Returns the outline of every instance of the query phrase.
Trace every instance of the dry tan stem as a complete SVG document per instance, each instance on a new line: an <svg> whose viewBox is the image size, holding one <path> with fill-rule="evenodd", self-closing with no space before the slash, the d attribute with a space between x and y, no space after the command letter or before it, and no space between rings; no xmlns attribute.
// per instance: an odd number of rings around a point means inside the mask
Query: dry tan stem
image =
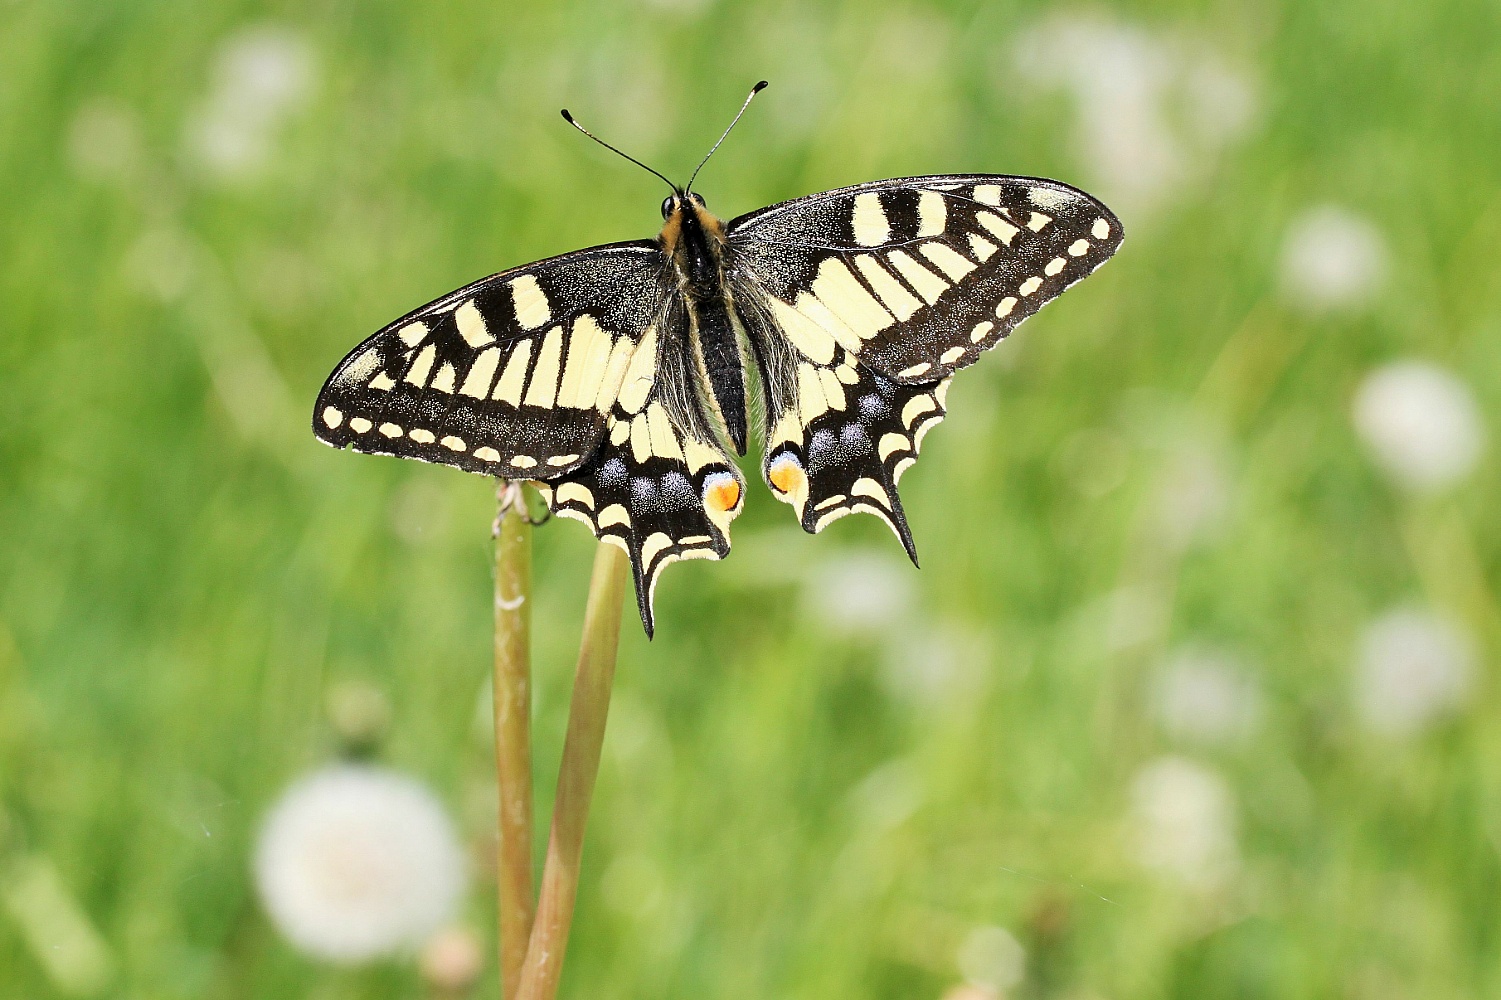
<svg viewBox="0 0 1501 1000"><path fill-rule="evenodd" d="M531 579L531 529L519 484L502 482L499 488L495 554L494 627L494 706L496 761L499 788L498 855L499 956L504 998L516 997L534 918L532 867L533 803L531 736L531 672L529 655Z"/></svg>
<svg viewBox="0 0 1501 1000"><path fill-rule="evenodd" d="M562 759L547 854L537 912L520 987L519 1000L552 1000L556 995L574 910L586 820L599 764L616 661L621 621L621 607L629 563L626 555L615 545L601 543L596 553Z"/></svg>

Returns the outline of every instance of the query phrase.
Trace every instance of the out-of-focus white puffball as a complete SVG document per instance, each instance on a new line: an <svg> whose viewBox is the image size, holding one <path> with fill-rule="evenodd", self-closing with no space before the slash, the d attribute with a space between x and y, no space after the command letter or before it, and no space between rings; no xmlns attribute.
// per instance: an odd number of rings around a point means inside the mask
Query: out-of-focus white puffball
<svg viewBox="0 0 1501 1000"><path fill-rule="evenodd" d="M1180 181L1187 170L1183 145L1172 130L1164 112L1164 96L1175 74L1173 53L1163 40L1143 27L1068 13L1056 14L1017 34L1013 61L1021 77L1036 84L1065 89L1075 98L1078 118L1076 141L1083 159L1115 198L1132 202L1153 201L1164 186Z"/></svg>
<svg viewBox="0 0 1501 1000"><path fill-rule="evenodd" d="M273 807L264 825L255 857L255 876L262 900L274 924L293 944L311 956L349 965L415 947L452 917L465 883L464 855L443 806L423 784L388 770L369 766L339 765L314 772L295 783Z"/></svg>
<svg viewBox="0 0 1501 1000"><path fill-rule="evenodd" d="M983 926L972 929L964 938L959 947L956 957L960 972L970 985L999 995L1022 982L1025 970L1025 953L1023 947L1009 931L997 926Z"/></svg>
<svg viewBox="0 0 1501 1000"><path fill-rule="evenodd" d="M1078 11L1060 11L1016 32L1011 61L1017 76L1038 89L1063 90L1073 97L1076 109L1075 141L1086 169L1092 173L1110 201L1141 210L1180 195L1185 183L1201 178L1222 148L1245 135L1255 122L1258 100L1255 82L1212 47L1193 39L1155 30L1149 26Z"/></svg>
<svg viewBox="0 0 1501 1000"><path fill-rule="evenodd" d="M888 633L904 624L914 601L914 576L910 567L897 558L872 551L850 550L824 557L809 573L804 588L806 611L811 618L835 633Z"/></svg>
<svg viewBox="0 0 1501 1000"><path fill-rule="evenodd" d="M965 982L951 987L942 994L942 1000L999 1000L998 994L993 990Z"/></svg>
<svg viewBox="0 0 1501 1000"><path fill-rule="evenodd" d="M1306 211L1291 222L1284 238L1281 266L1281 278L1284 294L1292 303L1312 312L1354 309L1367 304L1380 289L1386 275L1388 254L1385 241L1377 227L1366 218L1338 205L1320 205Z"/></svg>
<svg viewBox="0 0 1501 1000"><path fill-rule="evenodd" d="M305 37L291 29L273 24L243 28L227 38L220 47L214 65L214 84L200 108L190 117L187 134L188 152L210 177L222 180L241 180L260 172L272 156L275 133L287 117L306 105L317 85L318 63L316 51Z"/></svg>
<svg viewBox="0 0 1501 1000"><path fill-rule="evenodd" d="M1400 736L1411 735L1430 723L1453 714L1464 704L1473 684L1475 669L1474 641L1455 624L1421 609L1403 608L1389 612L1370 623L1362 637L1354 681L1354 698L1359 714L1370 729L1383 735Z"/></svg>
<svg viewBox="0 0 1501 1000"><path fill-rule="evenodd" d="M1353 404L1353 422L1358 433L1380 465L1403 486L1420 493L1438 492L1456 483L1471 471L1484 449L1485 435L1480 413L1467 386L1452 373L1427 361L1407 360L1386 364L1367 375L1358 389Z"/></svg>
<svg viewBox="0 0 1501 1000"><path fill-rule="evenodd" d="M1159 671L1155 687L1156 714L1163 729L1176 739L1203 744L1223 744L1235 742L1250 735L1261 715L1261 695L1255 681L1233 655L1215 649L1189 648L1175 653Z"/></svg>
<svg viewBox="0 0 1501 1000"><path fill-rule="evenodd" d="M474 985L484 968L485 956L483 945L474 931L466 927L456 925L440 929L423 945L419 957L419 966L424 980L440 993L454 995L464 992Z"/></svg>
<svg viewBox="0 0 1501 1000"><path fill-rule="evenodd" d="M1227 449L1211 435L1200 433L1186 433L1172 444L1165 458L1156 491L1155 513L1159 535L1172 549L1183 550L1212 539L1223 526L1233 501L1233 484L1229 469L1231 464Z"/></svg>
<svg viewBox="0 0 1501 1000"><path fill-rule="evenodd" d="M1136 856L1143 865L1190 887L1205 890L1218 888L1231 878L1239 865L1235 830L1236 808L1233 793L1222 777L1210 768L1182 757L1166 756L1145 764L1134 780L1132 791Z"/></svg>

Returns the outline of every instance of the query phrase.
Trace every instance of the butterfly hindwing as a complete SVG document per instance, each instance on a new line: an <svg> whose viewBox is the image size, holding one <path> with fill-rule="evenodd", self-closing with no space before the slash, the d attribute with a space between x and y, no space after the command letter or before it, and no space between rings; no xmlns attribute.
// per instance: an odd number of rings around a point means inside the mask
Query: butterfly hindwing
<svg viewBox="0 0 1501 1000"><path fill-rule="evenodd" d="M973 363L1028 316L1107 260L1121 244L1122 230L1117 217L1091 196L1054 180L988 175L943 175L869 183L802 198L740 217L728 225L734 264L742 279L760 285L780 326L801 351L817 360L836 342L872 370L902 382L933 382Z"/></svg>
<svg viewBox="0 0 1501 1000"><path fill-rule="evenodd" d="M918 557L897 489L902 474L915 462L924 434L943 419L949 379L925 383L902 383L867 368L840 346L825 365L797 356L780 377L763 367L763 381L766 386L767 432L762 473L774 496L793 506L804 529L814 534L846 514L862 511L876 515L891 528L915 563ZM765 326L752 337L766 337ZM752 312L748 328L757 324Z"/></svg>
<svg viewBox="0 0 1501 1000"><path fill-rule="evenodd" d="M528 479L549 479L582 465L597 448L606 431L607 418L637 345L668 295L666 258L653 240L594 247L485 278L421 308L381 330L350 353L327 380L315 407L313 425L317 437L331 445L452 465L470 472Z"/></svg>
<svg viewBox="0 0 1501 1000"><path fill-rule="evenodd" d="M683 410L696 405L682 357L660 342L655 324L643 339L608 417L606 436L594 455L583 466L540 488L554 513L585 522L599 539L621 546L631 558L639 609L648 637L653 633L652 605L656 583L663 568L675 561L694 558L721 559L730 551L729 526L744 503L744 478L703 422ZM670 310L664 324L683 319Z"/></svg>

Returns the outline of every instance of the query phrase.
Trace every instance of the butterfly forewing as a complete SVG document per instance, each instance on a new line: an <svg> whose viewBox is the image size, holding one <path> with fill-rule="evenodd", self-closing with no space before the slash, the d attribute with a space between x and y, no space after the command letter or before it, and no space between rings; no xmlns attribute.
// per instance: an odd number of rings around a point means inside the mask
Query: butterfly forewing
<svg viewBox="0 0 1501 1000"><path fill-rule="evenodd" d="M764 288L782 327L796 346L814 358L828 353L828 341L839 344L872 370L900 381L932 381L971 364L1025 318L1104 262L1119 246L1123 232L1117 218L1095 199L1067 185L1042 179L984 175L947 175L875 182L795 200L735 219L728 228L737 275Z"/></svg>
<svg viewBox="0 0 1501 1000"><path fill-rule="evenodd" d="M666 261L655 241L642 241L599 247L554 258L486 278L419 309L375 334L350 353L329 378L315 406L313 430L326 443L368 453L398 455L511 478L547 479L581 466L600 444L611 408L641 336L661 310L668 291Z"/></svg>

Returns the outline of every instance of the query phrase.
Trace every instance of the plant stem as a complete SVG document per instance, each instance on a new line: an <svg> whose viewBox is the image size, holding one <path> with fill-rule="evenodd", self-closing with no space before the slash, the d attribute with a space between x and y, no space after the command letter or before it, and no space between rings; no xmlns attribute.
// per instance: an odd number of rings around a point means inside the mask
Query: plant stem
<svg viewBox="0 0 1501 1000"><path fill-rule="evenodd" d="M516 997L534 918L532 872L533 800L531 739L531 673L529 655L531 575L531 530L520 485L501 481L499 486L495 552L493 709L499 798L497 859L499 952L503 997Z"/></svg>
<svg viewBox="0 0 1501 1000"><path fill-rule="evenodd" d="M629 558L615 545L601 542L595 558L561 764L546 861L534 928L527 952L518 1000L552 1000L556 995L573 916L586 821L599 764L616 661L621 621L621 609Z"/></svg>

